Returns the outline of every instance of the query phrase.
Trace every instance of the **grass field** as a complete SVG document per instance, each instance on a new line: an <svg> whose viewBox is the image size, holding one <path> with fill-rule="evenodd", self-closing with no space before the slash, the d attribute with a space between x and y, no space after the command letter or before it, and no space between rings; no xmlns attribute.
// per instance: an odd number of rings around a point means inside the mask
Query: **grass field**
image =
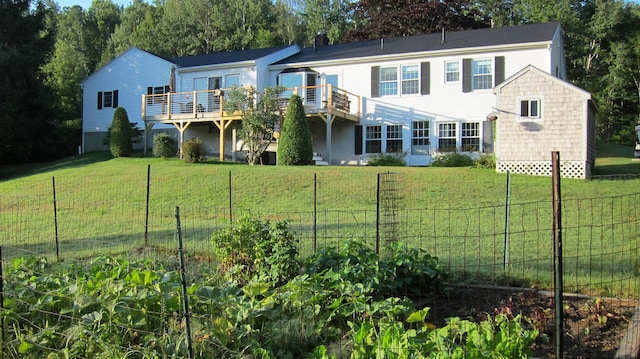
<svg viewBox="0 0 640 359"><path fill-rule="evenodd" d="M506 175L483 169L467 168L299 167L249 166L212 161L199 164L188 164L176 159L142 158L112 159L108 153L92 153L45 164L4 167L0 169L0 226L4 256L8 258L27 255L55 257L57 249L61 258L81 258L110 253L134 255L145 245L174 251L176 230L176 207L180 209L181 229L188 250L201 258L212 258L212 249L209 240L212 231L247 211L270 220L287 219L299 237L302 256L311 254L314 246L337 245L350 238L361 238L373 244L379 239L381 248L387 240L405 241L439 257L443 265L460 277L550 287L553 264L552 251L551 178L511 175L508 221ZM632 162L633 149L622 146L599 146L595 172L603 179L585 180L562 180L564 265L568 283L576 291L618 295L638 295L638 225L640 197L640 162ZM150 167L149 220L146 224L147 172ZM379 180L386 196L378 197ZM504 271L505 259L509 262L508 271Z"/></svg>

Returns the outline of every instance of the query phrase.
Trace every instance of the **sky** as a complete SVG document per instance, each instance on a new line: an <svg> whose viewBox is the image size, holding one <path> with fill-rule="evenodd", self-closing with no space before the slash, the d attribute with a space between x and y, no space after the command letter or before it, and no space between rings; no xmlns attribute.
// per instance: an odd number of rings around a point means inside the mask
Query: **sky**
<svg viewBox="0 0 640 359"><path fill-rule="evenodd" d="M92 0L56 0L60 8L69 7L76 5L80 5L83 9L87 9L91 6ZM112 0L115 4L124 6L125 7L132 3L132 0ZM625 2L634 3L640 3L640 0L625 0Z"/></svg>
<svg viewBox="0 0 640 359"><path fill-rule="evenodd" d="M92 0L54 0L60 7L61 9L65 7L70 7L74 5L80 5L83 9L87 9L91 6ZM134 0L112 0L115 4L120 5L126 7L131 4Z"/></svg>

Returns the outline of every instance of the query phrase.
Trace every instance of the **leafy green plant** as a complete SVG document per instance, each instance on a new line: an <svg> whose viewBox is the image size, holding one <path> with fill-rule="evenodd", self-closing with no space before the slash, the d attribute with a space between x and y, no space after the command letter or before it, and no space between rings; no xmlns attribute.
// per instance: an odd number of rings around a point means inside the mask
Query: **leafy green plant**
<svg viewBox="0 0 640 359"><path fill-rule="evenodd" d="M473 166L474 162L472 158L467 155L460 153L455 152L451 152L439 156L435 158L431 164L431 166L436 167L464 167Z"/></svg>
<svg viewBox="0 0 640 359"><path fill-rule="evenodd" d="M204 152L204 148L202 142L199 138L193 138L183 143L181 149L183 161L190 163L196 163L201 161L203 157Z"/></svg>
<svg viewBox="0 0 640 359"><path fill-rule="evenodd" d="M115 157L127 157L131 156L133 149L132 134L132 130L126 110L119 106L115 111L110 129L110 152Z"/></svg>
<svg viewBox="0 0 640 359"><path fill-rule="evenodd" d="M474 161L474 166L477 168L495 169L496 167L496 159L495 154L491 153L487 154L481 154L479 158L478 159Z"/></svg>
<svg viewBox="0 0 640 359"><path fill-rule="evenodd" d="M169 134L165 132L157 133L153 136L153 156L165 159L176 154L176 142Z"/></svg>
<svg viewBox="0 0 640 359"><path fill-rule="evenodd" d="M399 152L397 153L385 153L372 156L367 162L367 166L406 166L407 164L405 160L406 152Z"/></svg>
<svg viewBox="0 0 640 359"><path fill-rule="evenodd" d="M437 258L425 253L421 254L419 250L409 247L405 244L396 244L388 247L386 255L382 257L378 256L372 247L359 240L349 240L339 249L329 247L321 250L316 254L305 261L304 266L309 274L330 272L341 280L353 283L361 283L366 288L371 288L372 294L388 296L417 296L422 293L431 292L440 288L445 274L439 265Z"/></svg>
<svg viewBox="0 0 640 359"><path fill-rule="evenodd" d="M381 283L382 290L389 295L416 297L428 293L442 289L442 281L447 275L441 268L437 257L432 256L418 249L410 247L403 243L396 243L388 246L386 255L381 262L381 266L386 273L387 282Z"/></svg>
<svg viewBox="0 0 640 359"><path fill-rule="evenodd" d="M254 218L249 214L245 213L242 217L228 227L216 230L212 235L212 241L220 263L219 268L226 277L240 284L246 284L254 277L277 284L281 284L298 274L299 269L297 244L285 221L279 221L273 224L269 222Z"/></svg>

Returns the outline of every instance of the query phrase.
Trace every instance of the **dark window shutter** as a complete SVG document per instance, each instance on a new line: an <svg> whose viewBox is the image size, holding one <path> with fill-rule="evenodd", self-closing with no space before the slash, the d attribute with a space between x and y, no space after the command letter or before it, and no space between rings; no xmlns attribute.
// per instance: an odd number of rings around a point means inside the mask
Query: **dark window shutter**
<svg viewBox="0 0 640 359"><path fill-rule="evenodd" d="M380 67L378 66L373 66L371 69L371 97L374 98L379 97L379 87L380 79L379 81L380 71Z"/></svg>
<svg viewBox="0 0 640 359"><path fill-rule="evenodd" d="M363 126L361 125L356 125L355 128L355 155L360 155L362 154L363 142Z"/></svg>
<svg viewBox="0 0 640 359"><path fill-rule="evenodd" d="M467 93L472 91L472 59L463 59L462 79L463 81L462 87L463 92Z"/></svg>
<svg viewBox="0 0 640 359"><path fill-rule="evenodd" d="M503 56L497 56L494 61L495 63L495 72L494 77L495 81L494 86L496 86L504 81L505 77L505 57Z"/></svg>
<svg viewBox="0 0 640 359"><path fill-rule="evenodd" d="M430 93L430 62L422 62L421 65L421 95L429 95Z"/></svg>
<svg viewBox="0 0 640 359"><path fill-rule="evenodd" d="M102 109L103 92L98 92L97 103L97 109Z"/></svg>
<svg viewBox="0 0 640 359"><path fill-rule="evenodd" d="M147 96L148 94L147 101L147 105L152 105L153 101L152 97L150 95L154 94L153 93L153 88L151 87L147 87Z"/></svg>
<svg viewBox="0 0 640 359"><path fill-rule="evenodd" d="M482 122L483 130L483 145L484 153L493 153L494 149L493 148L493 122L491 121L484 121Z"/></svg>
<svg viewBox="0 0 640 359"><path fill-rule="evenodd" d="M112 107L115 108L119 107L118 106L118 90L114 90L113 93Z"/></svg>
<svg viewBox="0 0 640 359"><path fill-rule="evenodd" d="M167 84L164 88L164 93L169 93L170 91L170 86L168 85Z"/></svg>

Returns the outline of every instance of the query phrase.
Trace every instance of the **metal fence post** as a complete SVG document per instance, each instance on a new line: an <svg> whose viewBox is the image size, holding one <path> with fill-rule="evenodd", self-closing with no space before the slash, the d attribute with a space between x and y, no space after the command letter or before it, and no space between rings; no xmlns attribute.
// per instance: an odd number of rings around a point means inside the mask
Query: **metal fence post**
<svg viewBox="0 0 640 359"><path fill-rule="evenodd" d="M2 252L2 248L0 245L0 311L4 311L4 284L3 263ZM5 333L5 325L4 314L0 320L0 353L4 353Z"/></svg>
<svg viewBox="0 0 640 359"><path fill-rule="evenodd" d="M317 173L314 173L314 188L313 209L313 253L315 254L317 250Z"/></svg>
<svg viewBox="0 0 640 359"><path fill-rule="evenodd" d="M55 177L56 176L52 177L53 197L54 220L55 234L55 239L56 257L57 261L60 261L59 250L59 237L58 226L57 207L56 188L55 181Z"/></svg>
<svg viewBox="0 0 640 359"><path fill-rule="evenodd" d="M506 194L505 217L505 224L504 247L504 254L503 259L504 271L508 273L510 265L509 252L509 235L510 229L509 225L510 221L510 193L511 195L510 186L510 173L508 170L506 173L507 176L506 181Z"/></svg>
<svg viewBox="0 0 640 359"><path fill-rule="evenodd" d="M232 224L233 220L232 200L232 173L233 172L229 171L228 176L228 185L229 193L228 197L229 201L229 215L230 221Z"/></svg>
<svg viewBox="0 0 640 359"><path fill-rule="evenodd" d="M552 190L553 212L553 229L554 251L554 289L555 303L555 341L554 346L556 359L563 359L563 289L562 248L562 241L561 202L560 179L560 157L559 152L552 152Z"/></svg>
<svg viewBox="0 0 640 359"><path fill-rule="evenodd" d="M376 239L375 248L376 254L380 255L379 254L380 246L380 197L381 187L380 189L381 181L381 173L378 173L377 176L376 202Z"/></svg>
<svg viewBox="0 0 640 359"><path fill-rule="evenodd" d="M178 242L178 250L180 266L180 270L183 301L183 316L185 319L185 324L187 339L188 358L193 358L193 348L191 332L190 318L188 298L186 278L186 271L185 266L183 245L181 229L180 214L180 208L176 207L175 215L177 223L176 231Z"/></svg>
<svg viewBox="0 0 640 359"><path fill-rule="evenodd" d="M150 165L148 165L147 170L147 176L146 197L146 203L145 224L144 243L144 247L147 247L148 243L148 232L149 216L150 194Z"/></svg>

